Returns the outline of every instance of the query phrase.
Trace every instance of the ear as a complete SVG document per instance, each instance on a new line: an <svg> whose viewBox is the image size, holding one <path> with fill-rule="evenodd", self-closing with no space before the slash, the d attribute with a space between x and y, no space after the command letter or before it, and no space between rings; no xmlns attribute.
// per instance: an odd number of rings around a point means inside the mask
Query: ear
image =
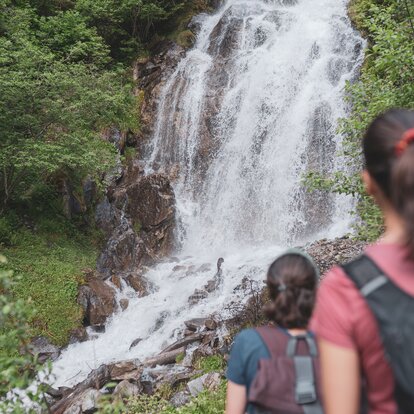
<svg viewBox="0 0 414 414"><path fill-rule="evenodd" d="M377 195L378 191L377 185L367 170L363 170L362 175L362 179L367 193L370 195L375 197Z"/></svg>

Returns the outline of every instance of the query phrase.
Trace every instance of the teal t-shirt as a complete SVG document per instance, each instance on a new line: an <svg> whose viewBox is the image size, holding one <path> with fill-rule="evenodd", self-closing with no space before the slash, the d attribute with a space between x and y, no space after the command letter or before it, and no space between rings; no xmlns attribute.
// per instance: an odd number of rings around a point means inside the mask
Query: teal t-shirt
<svg viewBox="0 0 414 414"><path fill-rule="evenodd" d="M226 374L227 379L237 384L246 386L247 396L251 384L257 372L258 364L260 359L270 359L270 354L267 347L255 329L247 329L240 332L236 337L231 350ZM247 413L253 413L253 407L247 406Z"/></svg>

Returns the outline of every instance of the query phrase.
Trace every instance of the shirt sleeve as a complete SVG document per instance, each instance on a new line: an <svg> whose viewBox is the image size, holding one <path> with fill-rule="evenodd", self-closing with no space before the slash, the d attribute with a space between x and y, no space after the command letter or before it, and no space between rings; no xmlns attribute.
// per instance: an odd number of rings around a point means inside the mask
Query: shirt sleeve
<svg viewBox="0 0 414 414"><path fill-rule="evenodd" d="M228 363L226 375L227 379L237 384L242 385L247 385L247 380L245 372L245 365L244 361L245 353L245 347L244 332L237 335L231 349L230 355Z"/></svg>
<svg viewBox="0 0 414 414"><path fill-rule="evenodd" d="M344 273L341 268L335 266L327 275L320 285L317 295L317 299L311 322L311 330L319 337L338 346L353 349L357 349L354 332L354 319L353 305L355 297L358 293L357 289Z"/></svg>

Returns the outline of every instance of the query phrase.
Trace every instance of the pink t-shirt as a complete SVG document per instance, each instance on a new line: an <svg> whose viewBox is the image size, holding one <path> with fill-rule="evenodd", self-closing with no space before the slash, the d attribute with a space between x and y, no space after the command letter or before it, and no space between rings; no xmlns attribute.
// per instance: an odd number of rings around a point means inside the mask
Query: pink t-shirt
<svg viewBox="0 0 414 414"><path fill-rule="evenodd" d="M354 284L344 273L341 268L337 267L330 270L322 282L317 295L317 302L311 322L311 329L320 337L327 341L339 346L356 350L360 356L361 366L367 385L367 393L370 409L369 414L397 414L397 408L393 397L394 381L390 366L386 361L375 318ZM406 249L400 245L384 244L376 244L368 247L365 252L390 278L393 282L410 295L414 296L414 261L406 259Z"/></svg>

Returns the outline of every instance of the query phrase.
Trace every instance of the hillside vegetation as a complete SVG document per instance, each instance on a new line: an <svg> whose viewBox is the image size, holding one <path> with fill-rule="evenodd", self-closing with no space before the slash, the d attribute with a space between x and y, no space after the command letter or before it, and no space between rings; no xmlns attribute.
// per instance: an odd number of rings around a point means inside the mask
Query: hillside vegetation
<svg viewBox="0 0 414 414"><path fill-rule="evenodd" d="M134 97L131 64L138 57L150 53L151 46L164 37L179 37L185 25L194 13L208 7L205 1L171 0L0 0L0 250L9 260L9 267L22 277L14 287L15 294L22 298L31 297L39 313L31 320L32 334L43 334L59 345L66 344L70 330L79 324L81 317L76 300L78 284L82 283L84 269L94 268L100 244L100 235L94 224L94 205L103 191L105 174L113 168L119 156L116 147L102 136L115 129L132 136L139 132L139 113L140 97ZM85 179L93 183L94 198L87 203L84 196ZM71 210L71 204L76 206L74 214Z"/></svg>
<svg viewBox="0 0 414 414"><path fill-rule="evenodd" d="M361 239L371 241L376 239L382 231L382 224L380 212L376 206L364 191L360 177L361 165L361 139L369 123L380 113L391 107L414 108L414 3L407 0L352 0L349 7L349 14L357 28L366 38L368 42L365 61L358 82L347 84L347 98L351 107L350 117L342 120L340 131L345 137L344 151L348 161L348 171L356 171L351 176L347 173L338 173L331 177L323 177L311 174L309 182L312 186L328 189L335 192L357 196L359 200L355 213L358 217L357 234Z"/></svg>

